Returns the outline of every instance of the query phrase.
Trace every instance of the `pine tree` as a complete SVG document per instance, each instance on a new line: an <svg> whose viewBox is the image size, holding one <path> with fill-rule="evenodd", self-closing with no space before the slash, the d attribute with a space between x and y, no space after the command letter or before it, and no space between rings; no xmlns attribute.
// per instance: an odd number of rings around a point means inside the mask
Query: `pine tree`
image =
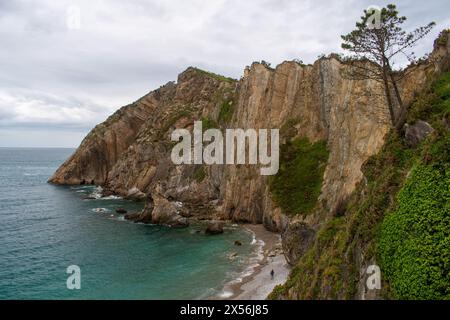
<svg viewBox="0 0 450 320"><path fill-rule="evenodd" d="M380 10L373 9L365 10L360 22L356 22L356 29L346 35L341 36L343 40L342 48L351 52L352 55L348 61L351 67L348 74L351 79L356 80L372 79L383 84L388 105L392 124L397 130L401 130L406 118L406 106L404 106L398 86L398 81L406 75L399 72L395 72L392 67L394 63L394 59L402 53L411 63L416 61L414 53L409 51L417 42L428 34L434 26L434 21L425 26L418 28L411 32L407 32L402 29L402 25L408 18L400 16L395 5L391 4ZM400 108L398 111L394 110L396 105Z"/></svg>

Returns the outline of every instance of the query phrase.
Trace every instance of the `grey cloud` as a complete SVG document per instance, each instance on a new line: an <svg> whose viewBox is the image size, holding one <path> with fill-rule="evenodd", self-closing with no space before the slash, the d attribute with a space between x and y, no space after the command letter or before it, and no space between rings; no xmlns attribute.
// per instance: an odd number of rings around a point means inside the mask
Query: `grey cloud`
<svg viewBox="0 0 450 320"><path fill-rule="evenodd" d="M61 130L78 128L86 133L95 123L101 121L117 108L130 102L169 81L176 80L177 74L192 65L236 78L240 77L245 66L255 61L266 60L275 65L289 59L298 58L308 63L313 62L320 53L340 52L340 35L351 30L364 9L373 4L384 5L392 1L352 0L348 1L286 0L213 0L207 1L159 0L109 1L73 0L50 1L1 0L0 8L0 127L8 127L10 131L15 127L51 128ZM450 24L447 0L423 1L397 0L400 12L409 17L408 26L413 27L435 20L439 26L417 48L417 53L422 54L431 50L432 42L438 31ZM81 30L68 30L66 24L68 5L78 5L81 10ZM72 141L75 146L80 141Z"/></svg>

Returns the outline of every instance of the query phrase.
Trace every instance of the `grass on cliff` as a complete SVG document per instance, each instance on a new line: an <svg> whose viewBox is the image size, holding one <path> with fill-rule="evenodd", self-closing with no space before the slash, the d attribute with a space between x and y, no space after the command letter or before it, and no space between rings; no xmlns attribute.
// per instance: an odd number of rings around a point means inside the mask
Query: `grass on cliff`
<svg viewBox="0 0 450 320"><path fill-rule="evenodd" d="M221 75L206 71L196 67L191 67L195 70L200 73L208 76L220 81L231 83L233 83L237 81L237 80L230 77L226 77L222 75Z"/></svg>
<svg viewBox="0 0 450 320"><path fill-rule="evenodd" d="M218 128L218 124L213 120L209 118L203 118L201 119L202 123L202 131L204 132L210 129L216 129Z"/></svg>
<svg viewBox="0 0 450 320"><path fill-rule="evenodd" d="M400 299L445 299L450 300L450 146L450 135L447 127L450 113L450 72L446 72L435 84L430 92L416 101L412 108L412 115L417 115L431 123L436 130L422 145L417 151L414 165L402 188L396 198L396 207L386 215L381 226L378 238L378 258L384 274L389 283L392 297Z"/></svg>
<svg viewBox="0 0 450 320"><path fill-rule="evenodd" d="M435 130L418 148L410 148L396 132L391 132L381 151L369 159L362 168L365 178L356 188L350 197L343 202L340 209L318 232L316 242L297 263L285 284L276 287L268 298L275 299L285 298L298 299L355 299L360 275L360 261L379 263L382 270L382 294L383 298L410 299L450 299L450 227L449 188L450 140L448 126L449 120L450 72L447 72L426 91L418 97L409 110L408 122L413 123L419 119L429 122Z"/></svg>
<svg viewBox="0 0 450 320"><path fill-rule="evenodd" d="M420 164L414 168L406 183L400 192L397 199L398 204L396 209L387 215L382 224L379 242L379 258L385 275L390 283L394 297L402 299L450 299L450 195L449 191L450 183L450 171L438 166Z"/></svg>
<svg viewBox="0 0 450 320"><path fill-rule="evenodd" d="M328 153L325 141L320 141L316 143L312 144L305 138L298 138L281 146L280 155L280 168L278 173L270 179L270 188L274 201L282 210L285 214L290 216L298 214L308 214L314 207L320 194L324 172L328 158Z"/></svg>
<svg viewBox="0 0 450 320"><path fill-rule="evenodd" d="M222 103L218 118L219 122L222 123L227 123L231 120L233 113L233 108L232 103L233 105L233 100L229 99L230 100L224 100Z"/></svg>

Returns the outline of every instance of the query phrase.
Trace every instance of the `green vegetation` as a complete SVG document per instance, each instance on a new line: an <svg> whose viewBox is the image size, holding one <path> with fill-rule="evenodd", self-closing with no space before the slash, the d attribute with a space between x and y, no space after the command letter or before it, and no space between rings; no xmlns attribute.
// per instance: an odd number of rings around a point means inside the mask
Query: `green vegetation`
<svg viewBox="0 0 450 320"><path fill-rule="evenodd" d="M232 108L233 100L231 99L227 99L229 100L224 100L221 107L218 118L218 121L222 123L226 123L230 121L232 117L233 113L233 106Z"/></svg>
<svg viewBox="0 0 450 320"><path fill-rule="evenodd" d="M200 183L206 178L207 174L205 168L202 166L200 166L196 168L193 175L195 182L196 180L199 184Z"/></svg>
<svg viewBox="0 0 450 320"><path fill-rule="evenodd" d="M435 130L420 146L414 149L409 148L395 130L391 132L382 150L367 161L362 168L365 178L356 188L350 197L344 201L339 212L318 231L316 242L296 264L287 282L281 286L277 286L270 296L271 299L287 298L310 299L355 299L361 265L359 261L363 256L365 261L376 261L382 267L382 296L387 299L391 298L406 299L450 299L450 230L449 189L450 137L446 123L449 123L450 72L447 72L419 96L409 110L408 122L413 123L420 119L429 122Z"/></svg>
<svg viewBox="0 0 450 320"><path fill-rule="evenodd" d="M402 299L450 299L450 195L449 191L450 183L450 171L443 168L427 165L417 165L399 194L397 199L398 205L395 211L386 216L381 228L379 243L379 257L385 275L389 281L395 297Z"/></svg>
<svg viewBox="0 0 450 320"><path fill-rule="evenodd" d="M418 119L426 119L429 121L436 122L444 117L448 117L450 113L450 72L447 72L437 81L428 93L417 98L408 115L407 119L408 123L414 123Z"/></svg>
<svg viewBox="0 0 450 320"><path fill-rule="evenodd" d="M379 17L378 25L375 28L372 21L373 15L373 10L364 10L364 14L359 22L356 23L356 28L346 35L340 36L343 39L342 48L350 52L352 57L357 59L353 63L349 61L348 65L351 67L347 75L350 79L357 80L371 79L378 81L383 84L392 124L400 134L406 119L407 107L403 102L399 89L400 79L396 74L392 67L397 55L405 55L411 64L417 62L410 50L422 39L429 33L436 24L432 22L425 26L419 27L410 32L406 32L402 28L407 19L405 16L400 16L395 4L389 4L378 11ZM366 63L361 63L362 58L372 62L369 67ZM396 104L400 112L395 112ZM394 88L394 94L392 94L392 88Z"/></svg>
<svg viewBox="0 0 450 320"><path fill-rule="evenodd" d="M167 131L173 127L177 122L179 120L182 118L186 117L190 117L193 113L194 108L190 105L186 105L184 106L179 106L164 119L163 118L162 126L159 132L158 138L160 139L166 135Z"/></svg>
<svg viewBox="0 0 450 320"><path fill-rule="evenodd" d="M202 74L206 75L215 79L221 81L232 83L236 82L237 80L230 77L226 77L222 75L217 74L200 69L196 67L190 67L193 69Z"/></svg>
<svg viewBox="0 0 450 320"><path fill-rule="evenodd" d="M280 159L280 169L277 175L273 176L270 181L270 187L275 203L282 208L283 212L288 215L307 214L313 209L317 201L321 189L324 171L328 157L328 152L326 148L326 142L322 141L311 144L306 138L303 138L292 141L288 141L285 145L281 146Z"/></svg>
<svg viewBox="0 0 450 320"><path fill-rule="evenodd" d="M418 98L411 109L409 120L412 122L413 116L418 116L430 122L437 131L424 142L415 154L416 162L396 199L396 206L384 219L380 230L378 242L378 257L384 273L389 282L393 297L401 299L450 299L450 192L450 153L450 136L448 130L443 123L448 121L450 108L450 71L438 80L427 94Z"/></svg>
<svg viewBox="0 0 450 320"><path fill-rule="evenodd" d="M450 31L450 29L444 29L440 34L437 40L437 44L443 46L447 45L447 33L449 33Z"/></svg>
<svg viewBox="0 0 450 320"><path fill-rule="evenodd" d="M208 118L202 118L202 131L204 132L209 129L214 129L218 128L218 127L217 123L213 120Z"/></svg>

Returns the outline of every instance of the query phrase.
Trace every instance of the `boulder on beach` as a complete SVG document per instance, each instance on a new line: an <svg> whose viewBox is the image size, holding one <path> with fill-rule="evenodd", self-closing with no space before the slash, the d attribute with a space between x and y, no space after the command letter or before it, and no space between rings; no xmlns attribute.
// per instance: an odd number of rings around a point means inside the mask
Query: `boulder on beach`
<svg viewBox="0 0 450 320"><path fill-rule="evenodd" d="M205 231L205 234L213 235L222 234L223 232L223 222L217 221L213 221L209 223Z"/></svg>
<svg viewBox="0 0 450 320"><path fill-rule="evenodd" d="M236 240L235 242L234 240L234 245L237 246L242 246L242 242L238 240Z"/></svg>

